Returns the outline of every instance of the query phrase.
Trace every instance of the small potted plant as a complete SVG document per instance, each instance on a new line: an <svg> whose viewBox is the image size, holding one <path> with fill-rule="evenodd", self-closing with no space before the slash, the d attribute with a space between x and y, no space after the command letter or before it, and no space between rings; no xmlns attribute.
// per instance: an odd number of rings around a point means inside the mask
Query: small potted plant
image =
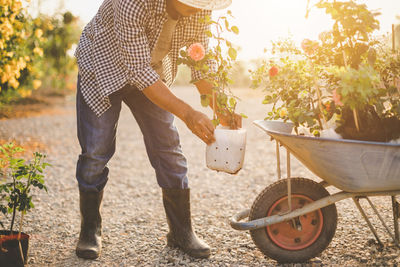
<svg viewBox="0 0 400 267"><path fill-rule="evenodd" d="M27 263L27 259L29 240L29 236L22 231L23 221L24 215L34 207L31 191L34 188L48 190L44 184L44 178L43 171L49 164L44 162L45 156L37 152L33 154L34 158L30 162L26 162L23 158L19 158L15 157L16 154L25 151L20 147L11 143L0 146L0 210L4 215L11 214L10 227L6 230L0 230L0 266L22 266ZM15 231L16 221L19 213L19 227ZM1 222L3 228L5 223Z"/></svg>
<svg viewBox="0 0 400 267"><path fill-rule="evenodd" d="M206 164L211 169L222 171L233 174L237 173L243 166L246 142L246 130L238 127L236 124L238 114L235 113L238 99L230 90L230 86L233 82L230 76L233 65L237 57L237 50L232 46L234 45L221 34L226 31L236 34L240 33L238 27L229 24L228 16L232 16L229 10L226 16L221 16L215 21L208 16L201 20L201 22L207 24L211 30L204 32L217 44L206 52L201 43L195 43L189 46L188 50L181 50L178 64L184 64L202 73L206 80L213 85L213 94L201 95L201 104L205 107L210 106L213 110L213 122L216 127L214 134L216 141L212 144L207 146L206 151ZM214 66L211 70L209 65ZM193 79L192 83L198 82ZM243 113L242 117L246 117Z"/></svg>
<svg viewBox="0 0 400 267"><path fill-rule="evenodd" d="M330 15L334 21L332 29L319 35L319 41L303 40L300 50L289 40L273 43L273 52L282 54L280 58L265 62L256 70L252 72L253 87L263 86L267 91L264 103L273 104L273 108L268 114L267 119L277 119L290 120L294 123L296 133L323 137L353 139L367 141L387 142L400 138L400 92L398 88L398 76L400 72L400 54L387 46L384 40L373 39L372 33L379 28L379 23L375 17L379 14L369 11L365 5L355 3L354 1L340 2L322 0L315 4L317 8L325 9L326 13Z"/></svg>

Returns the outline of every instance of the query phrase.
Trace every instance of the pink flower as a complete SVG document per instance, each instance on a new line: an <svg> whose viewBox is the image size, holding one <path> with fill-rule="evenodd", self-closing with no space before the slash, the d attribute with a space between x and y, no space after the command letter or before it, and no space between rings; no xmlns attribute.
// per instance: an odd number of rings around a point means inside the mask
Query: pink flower
<svg viewBox="0 0 400 267"><path fill-rule="evenodd" d="M312 41L308 39L304 39L301 43L301 47L303 50L307 50L310 45Z"/></svg>
<svg viewBox="0 0 400 267"><path fill-rule="evenodd" d="M331 107L330 102L326 102L324 105L327 111L329 112L331 109Z"/></svg>
<svg viewBox="0 0 400 267"><path fill-rule="evenodd" d="M332 95L332 97L334 101L335 105L339 106L343 106L343 103L341 101L341 95L339 94L337 94L336 90L337 89L333 90Z"/></svg>
<svg viewBox="0 0 400 267"><path fill-rule="evenodd" d="M276 66L272 66L269 71L269 76L272 77L276 76L277 75L279 71L277 67Z"/></svg>
<svg viewBox="0 0 400 267"><path fill-rule="evenodd" d="M191 58L195 61L198 61L203 59L205 55L205 50L202 44L200 43L195 43L191 45L190 45L188 49L188 53Z"/></svg>
<svg viewBox="0 0 400 267"><path fill-rule="evenodd" d="M304 39L301 44L301 47L306 54L310 56L313 54L318 47L319 46L317 42L309 40L310 39Z"/></svg>

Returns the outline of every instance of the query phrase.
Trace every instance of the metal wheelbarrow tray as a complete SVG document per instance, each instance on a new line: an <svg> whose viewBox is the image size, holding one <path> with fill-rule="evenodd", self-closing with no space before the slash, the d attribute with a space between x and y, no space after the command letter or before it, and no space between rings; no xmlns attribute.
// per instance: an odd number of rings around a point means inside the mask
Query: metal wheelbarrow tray
<svg viewBox="0 0 400 267"><path fill-rule="evenodd" d="M341 139L333 139L291 135L292 125L278 121L268 121L258 120L253 123L277 141L277 169L279 181L267 187L255 200L251 209L243 211L233 216L230 221L232 228L239 230L250 230L253 240L259 249L266 255L280 262L301 262L306 261L322 252L329 244L334 235L336 229L337 217L335 202L351 197L376 238L379 244L382 245L375 229L360 204L360 199L366 199L397 246L399 246L399 234L398 221L400 210L396 197L400 192L400 144L383 143ZM391 231L368 196L391 196L392 200L394 227L394 234ZM291 177L290 164L290 154L294 155L303 165L324 181L318 183L309 179ZM287 172L288 178L280 180L280 144L287 149ZM326 186L334 186L343 191L331 195L325 190ZM239 222L247 217L251 219L247 222Z"/></svg>

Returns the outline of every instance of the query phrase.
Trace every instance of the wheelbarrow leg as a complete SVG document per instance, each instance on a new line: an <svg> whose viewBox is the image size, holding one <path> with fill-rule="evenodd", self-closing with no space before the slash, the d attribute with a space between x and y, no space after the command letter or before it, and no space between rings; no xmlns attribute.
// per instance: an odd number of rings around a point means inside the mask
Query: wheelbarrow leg
<svg viewBox="0 0 400 267"><path fill-rule="evenodd" d="M282 179L281 178L280 160L280 149L279 147L280 145L278 140L276 140L276 151L277 165L276 169L277 169L278 180Z"/></svg>
<svg viewBox="0 0 400 267"><path fill-rule="evenodd" d="M396 196L391 196L392 202L393 213L394 225L395 240L394 240L396 245L399 246L399 226L398 222L399 216L399 204L396 199Z"/></svg>
<svg viewBox="0 0 400 267"><path fill-rule="evenodd" d="M373 210L378 217L384 227L389 235L390 235L396 245L397 245L396 237L393 234L389 228L386 224L384 220L378 211L375 206L372 202L368 197L365 197Z"/></svg>
<svg viewBox="0 0 400 267"><path fill-rule="evenodd" d="M376 239L379 244L379 245L383 247L383 244L379 238L377 233L375 229L365 213L361 206L359 202L359 197L352 197L352 198L354 202L364 219L367 223L370 229L374 235Z"/></svg>

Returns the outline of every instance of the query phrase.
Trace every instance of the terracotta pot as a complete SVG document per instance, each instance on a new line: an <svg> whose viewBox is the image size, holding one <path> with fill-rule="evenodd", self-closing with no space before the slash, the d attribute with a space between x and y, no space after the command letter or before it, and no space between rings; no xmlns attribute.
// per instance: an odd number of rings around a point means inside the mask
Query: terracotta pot
<svg viewBox="0 0 400 267"><path fill-rule="evenodd" d="M18 238L18 232L14 231L10 236L10 231L6 230L0 230L0 266L4 267L19 266L23 266L26 264L29 244L29 235L25 234L26 233L21 233L21 237L20 241L24 258L24 263L21 257Z"/></svg>
<svg viewBox="0 0 400 267"><path fill-rule="evenodd" d="M214 134L216 141L212 144L207 146L206 151L206 164L208 168L219 171L223 171L231 174L235 174L242 168L244 160L246 144L246 130L244 129L231 130L231 129L218 128L214 130Z"/></svg>

